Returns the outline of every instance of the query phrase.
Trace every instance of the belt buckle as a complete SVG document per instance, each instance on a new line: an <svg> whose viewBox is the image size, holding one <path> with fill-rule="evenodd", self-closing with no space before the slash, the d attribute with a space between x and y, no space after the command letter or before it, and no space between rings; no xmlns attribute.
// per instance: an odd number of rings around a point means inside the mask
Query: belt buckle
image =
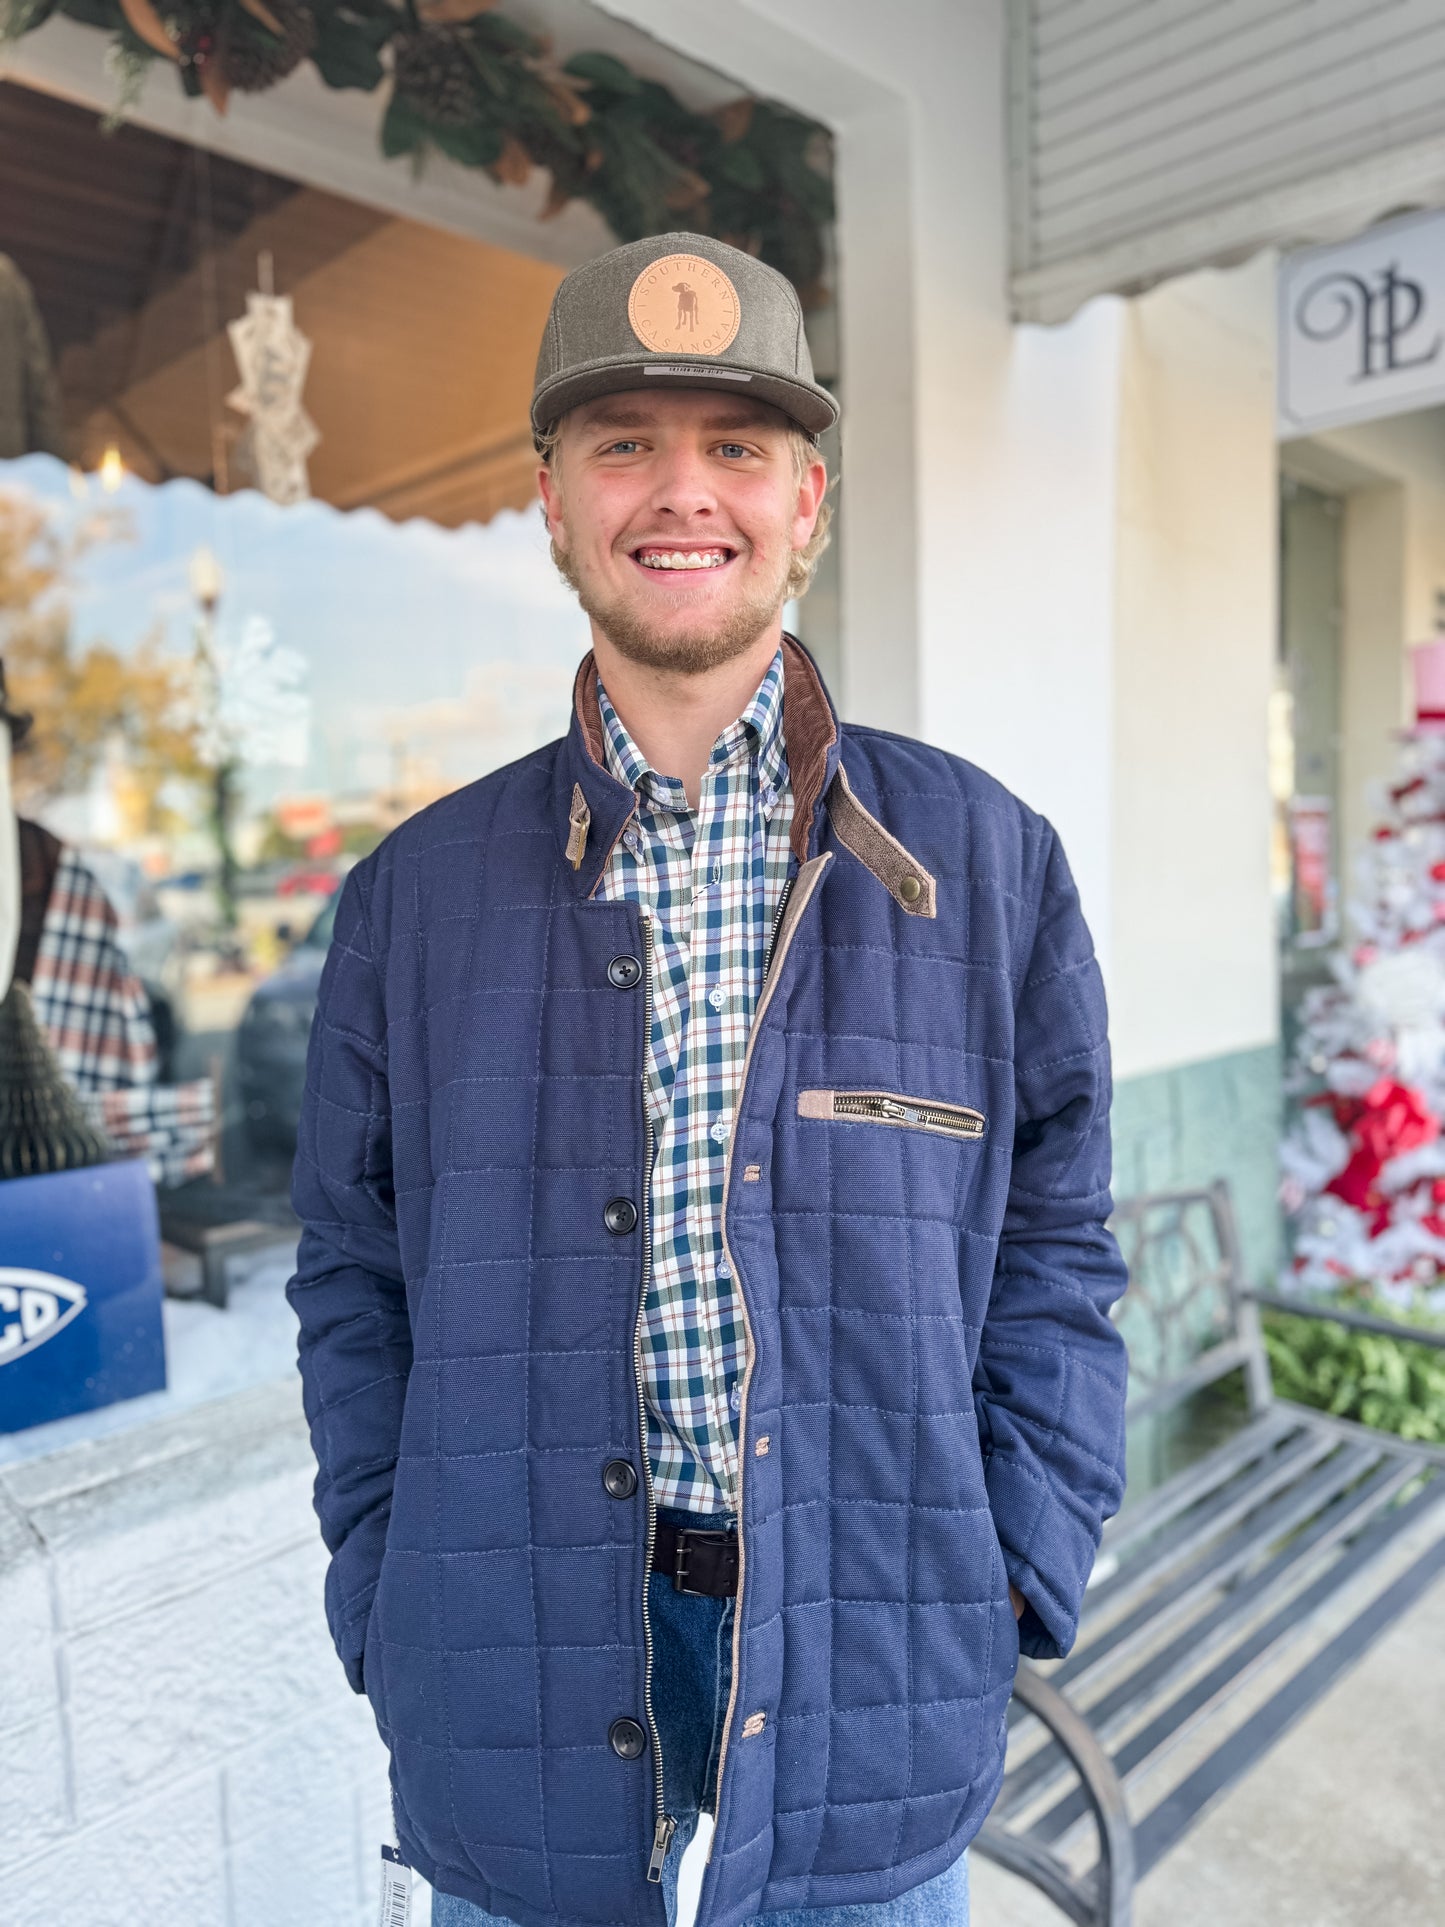
<svg viewBox="0 0 1445 1927"><path fill-rule="evenodd" d="M732 1536L728 1531L718 1531L702 1528L681 1528L676 1535L673 1581L676 1590L695 1596L714 1596L702 1588L687 1585L689 1541L693 1539L717 1546L720 1554L724 1554Z"/></svg>

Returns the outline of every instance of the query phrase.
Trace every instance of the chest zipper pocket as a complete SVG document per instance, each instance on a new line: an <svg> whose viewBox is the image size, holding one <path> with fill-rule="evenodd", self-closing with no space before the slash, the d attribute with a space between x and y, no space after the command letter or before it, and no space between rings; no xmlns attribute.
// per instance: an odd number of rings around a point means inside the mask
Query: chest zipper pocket
<svg viewBox="0 0 1445 1927"><path fill-rule="evenodd" d="M854 1090L800 1089L797 1102L798 1116L806 1118L882 1124L960 1139L973 1140L983 1137L986 1121L983 1113L973 1108L877 1090Z"/></svg>

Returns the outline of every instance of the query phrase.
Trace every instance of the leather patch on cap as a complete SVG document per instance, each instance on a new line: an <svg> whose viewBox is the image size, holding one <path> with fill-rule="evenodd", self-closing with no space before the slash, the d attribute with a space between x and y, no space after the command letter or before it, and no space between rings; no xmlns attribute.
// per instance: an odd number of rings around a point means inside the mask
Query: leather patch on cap
<svg viewBox="0 0 1445 1927"><path fill-rule="evenodd" d="M649 265L635 280L628 299L628 321L642 345L656 353L713 356L722 354L734 342L741 321L737 291L727 274L710 262L691 254L672 254Z"/></svg>

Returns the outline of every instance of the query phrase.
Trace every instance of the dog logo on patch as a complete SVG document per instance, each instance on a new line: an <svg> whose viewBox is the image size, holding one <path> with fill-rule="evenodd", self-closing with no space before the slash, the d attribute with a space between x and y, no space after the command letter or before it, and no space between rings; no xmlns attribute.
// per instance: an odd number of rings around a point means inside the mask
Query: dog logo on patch
<svg viewBox="0 0 1445 1927"><path fill-rule="evenodd" d="M736 288L727 274L707 260L687 254L665 256L644 269L633 284L628 301L628 320L640 343L655 353L713 357L724 353L736 337L740 323L740 308Z"/></svg>
<svg viewBox="0 0 1445 1927"><path fill-rule="evenodd" d="M87 1297L83 1286L58 1275L37 1270L0 1266L0 1367L32 1351L70 1324L86 1307Z"/></svg>

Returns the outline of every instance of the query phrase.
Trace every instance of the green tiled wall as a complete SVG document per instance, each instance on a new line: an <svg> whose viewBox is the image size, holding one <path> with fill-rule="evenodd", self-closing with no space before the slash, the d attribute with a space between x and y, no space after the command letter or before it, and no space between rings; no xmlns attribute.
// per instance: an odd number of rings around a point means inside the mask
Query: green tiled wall
<svg viewBox="0 0 1445 1927"><path fill-rule="evenodd" d="M1267 1045L1117 1082L1112 1111L1114 1197L1119 1201L1146 1191L1206 1184L1221 1176L1231 1182L1247 1275L1254 1284L1273 1282L1281 1253L1281 1229L1277 1202L1281 1083L1280 1046Z"/></svg>

